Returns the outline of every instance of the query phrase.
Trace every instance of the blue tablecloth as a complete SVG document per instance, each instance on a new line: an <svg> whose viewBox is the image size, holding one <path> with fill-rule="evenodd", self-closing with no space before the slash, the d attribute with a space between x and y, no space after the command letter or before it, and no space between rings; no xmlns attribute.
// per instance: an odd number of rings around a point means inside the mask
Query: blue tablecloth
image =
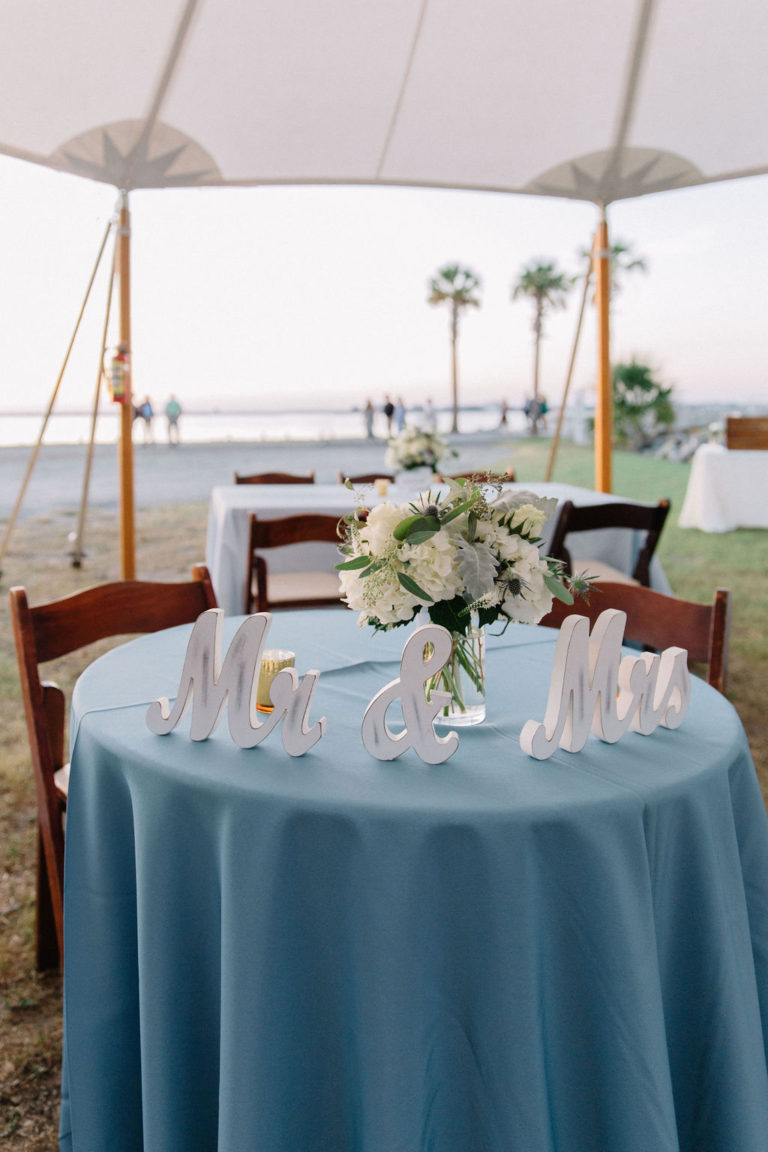
<svg viewBox="0 0 768 1152"><path fill-rule="evenodd" d="M320 611L276 614L268 644L295 650L298 670L322 669L311 719L327 715L327 736L303 759L286 757L278 733L248 752L231 743L224 720L208 742L190 742L185 721L167 738L150 735L144 719L147 702L176 690L189 629L177 629L129 643L95 662L77 684L73 710L74 742L67 833L65 912L65 1058L61 1148L78 1152L648 1152L764 1152L768 1146L768 823L741 724L728 702L699 680L683 727L606 745L591 737L584 752L537 763L522 754L517 741L524 720L543 717L555 641L548 629L516 627L488 647L488 721L460 734L460 749L445 765L427 767L411 752L389 764L371 759L359 739L363 710L375 692L395 675L405 630L374 637L349 614Z"/></svg>

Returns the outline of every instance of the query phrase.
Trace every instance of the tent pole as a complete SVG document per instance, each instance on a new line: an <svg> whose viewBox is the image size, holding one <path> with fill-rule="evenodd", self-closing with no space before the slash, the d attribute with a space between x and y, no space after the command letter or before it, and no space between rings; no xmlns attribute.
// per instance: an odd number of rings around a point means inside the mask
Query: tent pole
<svg viewBox="0 0 768 1152"><path fill-rule="evenodd" d="M92 411L89 439L77 527L71 538L71 566L79 568L84 557L83 545L85 522L92 465L101 386L104 376L104 360L107 342L115 275L116 257L116 248L115 248L111 267L101 344Z"/></svg>
<svg viewBox="0 0 768 1152"><path fill-rule="evenodd" d="M573 342L572 350L555 431L551 444L548 464L545 478L548 483L552 479L555 461L559 446L562 426L578 348L580 340L580 336L592 273L592 254L590 253L588 264L584 277L584 286L578 319Z"/></svg>
<svg viewBox="0 0 768 1152"><path fill-rule="evenodd" d="M62 365L43 418L37 440L30 457L17 499L8 522L0 547L0 565L3 559L34 468L37 461L47 424L53 409L85 310L114 220L112 217L107 225L75 325Z"/></svg>
<svg viewBox="0 0 768 1152"><path fill-rule="evenodd" d="M130 278L130 216L127 192L121 191L117 246L117 263L119 279L119 332L120 344L125 346L128 357L128 363L123 400L120 406L120 431L118 464L120 495L120 546L122 579L133 580L136 574L135 563L134 496L132 428L133 422L131 343Z"/></svg>
<svg viewBox="0 0 768 1152"><path fill-rule="evenodd" d="M597 397L595 411L594 447L595 453L595 490L610 493L612 489L611 459L613 414L612 379L610 359L610 251L605 207L601 205L601 216L596 234L593 255L595 263L596 289L596 302L598 314L598 352Z"/></svg>

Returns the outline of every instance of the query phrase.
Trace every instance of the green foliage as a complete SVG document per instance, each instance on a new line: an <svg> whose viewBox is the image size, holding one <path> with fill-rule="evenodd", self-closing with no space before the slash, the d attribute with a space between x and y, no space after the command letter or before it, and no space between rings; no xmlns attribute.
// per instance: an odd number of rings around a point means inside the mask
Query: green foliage
<svg viewBox="0 0 768 1152"><path fill-rule="evenodd" d="M614 432L619 443L635 450L649 446L659 433L673 424L675 415L671 397L673 388L664 386L654 379L650 367L633 360L629 363L617 363L613 371Z"/></svg>

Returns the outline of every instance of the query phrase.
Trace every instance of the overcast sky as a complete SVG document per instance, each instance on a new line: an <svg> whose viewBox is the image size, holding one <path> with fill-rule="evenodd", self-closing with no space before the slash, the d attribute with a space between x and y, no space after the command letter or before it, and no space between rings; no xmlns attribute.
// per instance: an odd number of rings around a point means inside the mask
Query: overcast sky
<svg viewBox="0 0 768 1152"><path fill-rule="evenodd" d="M415 405L429 395L437 405L449 402L448 311L427 305L429 277L445 262L468 264L482 279L482 307L465 315L460 332L460 391L465 402L502 399L519 406L530 390L532 369L531 304L510 299L510 289L526 262L552 258L568 274L581 270L579 250L590 244L598 214L591 204L496 194L396 189L302 188L138 192L131 195L134 388L160 402L173 390L187 407L349 406L390 392ZM627 241L648 263L648 273L633 273L613 305L612 359L642 358L681 399L768 403L767 176L618 203L609 209L610 239ZM58 375L105 228L117 204L115 189L0 157L0 304L0 409L44 408ZM56 406L88 408L94 388L106 300L110 244ZM573 289L568 308L549 317L542 354L542 390L554 403L562 392L578 311L579 290ZM595 373L595 313L589 308L572 387L590 392Z"/></svg>

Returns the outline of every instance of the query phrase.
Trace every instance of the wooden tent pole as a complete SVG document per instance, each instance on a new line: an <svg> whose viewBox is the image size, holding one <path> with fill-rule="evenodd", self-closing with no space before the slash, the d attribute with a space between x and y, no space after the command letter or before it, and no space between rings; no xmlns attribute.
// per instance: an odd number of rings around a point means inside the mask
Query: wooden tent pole
<svg viewBox="0 0 768 1152"><path fill-rule="evenodd" d="M598 363L594 439L595 461L595 490L608 493L612 492L612 455L613 404L610 354L610 252L606 214L603 205L595 240L593 255L595 263L596 289L596 302L598 314Z"/></svg>
<svg viewBox="0 0 768 1152"><path fill-rule="evenodd" d="M127 356L128 369L125 375L125 389L120 411L120 429L118 463L120 498L120 539L121 573L123 579L131 580L136 578L135 555L134 499L132 427L133 423L131 340L130 281L130 216L127 192L121 192L117 245L117 267L119 279L119 338Z"/></svg>
<svg viewBox="0 0 768 1152"><path fill-rule="evenodd" d="M549 459L545 478L548 483L551 479L559 446L563 421L576 358L591 279L592 269L592 255L590 251L589 261L584 277L584 284L582 297L564 389L557 420L556 429L551 443Z"/></svg>
<svg viewBox="0 0 768 1152"><path fill-rule="evenodd" d="M8 522L0 547L0 565L3 559L34 468L38 458L44 435L62 381L97 273L110 232L115 221L111 218L107 225L66 353L45 413L41 425L37 440L30 457L17 499Z"/></svg>
<svg viewBox="0 0 768 1152"><path fill-rule="evenodd" d="M71 566L79 568L84 557L83 546L85 524L97 422L101 389L104 377L104 362L111 311L115 274L117 253L115 244L110 274L99 358L91 417L90 431L77 526L71 538Z"/></svg>

